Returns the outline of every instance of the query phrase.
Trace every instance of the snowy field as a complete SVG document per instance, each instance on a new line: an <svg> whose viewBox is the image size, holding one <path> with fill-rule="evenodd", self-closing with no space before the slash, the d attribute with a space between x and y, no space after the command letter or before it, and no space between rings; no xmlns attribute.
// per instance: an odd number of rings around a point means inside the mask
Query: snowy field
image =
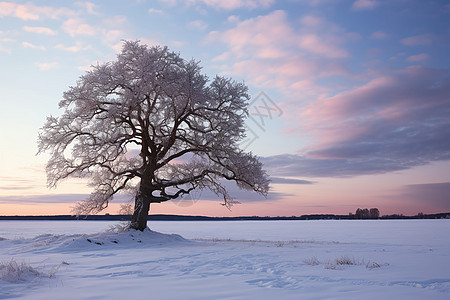
<svg viewBox="0 0 450 300"><path fill-rule="evenodd" d="M144 299L408 299L450 299L450 220L388 220L382 221L280 221L178 222L158 221L148 222L153 231L119 233L109 230L120 222L88 221L0 221L0 299L130 299L140 297Z"/></svg>

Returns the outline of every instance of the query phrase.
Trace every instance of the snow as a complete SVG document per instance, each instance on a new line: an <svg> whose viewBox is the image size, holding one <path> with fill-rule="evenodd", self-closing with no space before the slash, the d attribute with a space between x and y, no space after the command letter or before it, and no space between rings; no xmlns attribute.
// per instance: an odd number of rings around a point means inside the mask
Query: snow
<svg viewBox="0 0 450 300"><path fill-rule="evenodd" d="M357 299L450 299L450 220L393 220L353 221L216 221L182 222L154 221L149 223L152 230L121 232L117 222L89 221L0 221L0 299L111 299L132 298L145 295L153 299ZM22 277L13 276L20 266L24 272Z"/></svg>

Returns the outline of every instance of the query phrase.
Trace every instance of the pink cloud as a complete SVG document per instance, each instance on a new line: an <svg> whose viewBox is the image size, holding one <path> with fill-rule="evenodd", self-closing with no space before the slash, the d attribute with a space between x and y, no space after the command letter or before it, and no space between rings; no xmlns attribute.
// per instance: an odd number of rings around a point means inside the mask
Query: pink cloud
<svg viewBox="0 0 450 300"><path fill-rule="evenodd" d="M43 46L34 45L34 44L27 42L22 42L22 46L25 48L29 48L34 49L43 50L43 51L47 49Z"/></svg>
<svg viewBox="0 0 450 300"><path fill-rule="evenodd" d="M95 35L96 31L94 27L88 24L82 22L84 21L80 19L69 19L64 22L62 27L64 31L65 31L72 37L80 35L89 35L91 36Z"/></svg>
<svg viewBox="0 0 450 300"><path fill-rule="evenodd" d="M287 16L284 11L278 10L266 16L261 16L239 22L235 27L224 32L214 31L208 35L207 41L220 41L229 45L234 55L242 56L250 54L258 56L259 52L270 47L271 52L276 52L282 54L287 54L286 50L293 53L298 53L299 49L318 56L322 56L328 58L341 58L349 56L347 50L338 46L351 36L338 31L334 35L328 32L323 34L321 33L308 31L304 32L298 32L291 26L287 20ZM314 26L325 23L320 18L309 16L302 18L302 22ZM327 24L328 29L334 26ZM333 28L333 33L338 30Z"/></svg>
<svg viewBox="0 0 450 300"><path fill-rule="evenodd" d="M111 30L106 29L102 29L101 32L102 36L102 40L106 42L107 44L111 44L116 42L123 38L125 34L124 31L117 29L109 29Z"/></svg>
<svg viewBox="0 0 450 300"><path fill-rule="evenodd" d="M352 9L355 10L370 10L375 8L379 3L375 0L356 0L352 5Z"/></svg>
<svg viewBox="0 0 450 300"><path fill-rule="evenodd" d="M22 19L23 20L38 20L43 18L47 18L56 19L62 17L66 17L75 15L74 11L64 8L57 8L46 6L38 6L32 3L20 4L13 3L9 2L0 2L0 16L10 16Z"/></svg>
<svg viewBox="0 0 450 300"><path fill-rule="evenodd" d="M431 34L426 34L422 35L418 35L405 38L401 40L402 44L406 45L407 46L418 46L429 45L432 43L433 37Z"/></svg>
<svg viewBox="0 0 450 300"><path fill-rule="evenodd" d="M302 16L301 21L302 25L310 27L318 27L322 25L324 23L322 19L316 16L310 15L308 15L303 17Z"/></svg>
<svg viewBox="0 0 450 300"><path fill-rule="evenodd" d="M301 22L309 26L296 28L288 22L286 12L278 10L264 16L260 16L235 23L234 27L223 32L213 31L207 37L206 42L220 42L228 46L227 50L216 57L214 61L219 62L227 60L227 64L223 66L223 73L231 75L244 76L250 84L260 87L278 88L286 94L292 95L297 101L300 96L311 95L316 89L316 95L324 90L317 84L316 80L337 75L346 77L349 73L339 60L349 56L348 52L341 46L350 36L332 24L314 16L305 16ZM308 80L309 84L305 84Z"/></svg>
<svg viewBox="0 0 450 300"><path fill-rule="evenodd" d="M374 39L378 39L380 40L385 39L389 37L389 34L386 33L382 31L375 31L377 32L373 32L370 37Z"/></svg>
<svg viewBox="0 0 450 300"><path fill-rule="evenodd" d="M420 53L422 54L412 55L406 58L407 61L412 62L420 62L429 59L430 56L429 55L425 53Z"/></svg>
<svg viewBox="0 0 450 300"><path fill-rule="evenodd" d="M35 6L31 4L24 5L20 5L15 3L4 2L0 2L0 14L4 16L13 16L19 18L23 20L37 20L39 19L39 15L36 10L36 6Z"/></svg>
<svg viewBox="0 0 450 300"><path fill-rule="evenodd" d="M195 29L200 30L205 30L208 26L208 24L200 20L196 20L188 23L188 26Z"/></svg>
<svg viewBox="0 0 450 300"><path fill-rule="evenodd" d="M321 121L326 120L345 119L352 115L358 116L369 112L366 110L373 111L373 107L369 105L367 95L368 94L372 95L381 90L385 90L386 88L395 86L394 79L389 76L383 76L374 79L363 85L352 90L343 92L335 96L324 99L312 105L306 114L313 115L316 117L320 117ZM357 101L354 99L360 99Z"/></svg>
<svg viewBox="0 0 450 300"><path fill-rule="evenodd" d="M99 14L96 10L98 7L99 6L91 2L76 2L75 5L82 8L83 9L89 14L95 15L99 15Z"/></svg>
<svg viewBox="0 0 450 300"><path fill-rule="evenodd" d="M154 14L163 14L165 13L161 10L153 8L150 8L148 11L149 13Z"/></svg>
<svg viewBox="0 0 450 300"><path fill-rule="evenodd" d="M266 8L272 5L276 1L272 0L229 0L225 1L221 0L191 0L187 1L173 0L160 0L161 2L165 2L174 6L179 4L190 5L206 5L207 7L211 7L217 9L232 10L242 8L246 8L253 9L257 8L262 7Z"/></svg>
<svg viewBox="0 0 450 300"><path fill-rule="evenodd" d="M232 15L228 17L227 20L230 23L235 23L239 22L240 18L240 17L236 15Z"/></svg>
<svg viewBox="0 0 450 300"><path fill-rule="evenodd" d="M59 67L59 63L57 62L51 62L47 63L36 63L35 65L42 71L46 71Z"/></svg>
<svg viewBox="0 0 450 300"><path fill-rule="evenodd" d="M35 34L52 35L56 35L57 33L56 31L51 29L47 27L38 27L24 26L23 29L28 32L37 33Z"/></svg>
<svg viewBox="0 0 450 300"><path fill-rule="evenodd" d="M70 46L65 46L61 44L56 45L55 48L58 49L70 52L79 52L85 50L87 50L91 48L90 46L86 46L79 42L77 42L76 45Z"/></svg>
<svg viewBox="0 0 450 300"><path fill-rule="evenodd" d="M314 34L307 34L300 37L299 46L303 49L315 54L322 55L328 58L343 58L348 57L348 52L344 49L341 48L336 45L337 43L333 42L334 37L320 37Z"/></svg>
<svg viewBox="0 0 450 300"><path fill-rule="evenodd" d="M211 41L216 41L218 40L229 45L233 54L239 57L250 54L258 56L259 52L268 47L283 49L286 46L293 44L292 38L296 35L294 33L286 21L286 14L282 11L276 11L266 16L261 16L243 21L238 23L235 28L222 32L215 31L210 33L206 40Z"/></svg>
<svg viewBox="0 0 450 300"><path fill-rule="evenodd" d="M13 52L11 48L7 46L7 44L14 43L15 41L14 39L6 38L1 38L0 36L0 52L9 53Z"/></svg>
<svg viewBox="0 0 450 300"><path fill-rule="evenodd" d="M0 2L0 15L4 16L13 15L17 6L15 3L7 2Z"/></svg>
<svg viewBox="0 0 450 300"><path fill-rule="evenodd" d="M418 66L413 66L376 77L363 85L330 97L326 96L320 98L305 109L297 112L299 126L304 133L309 133L314 135L316 142L301 151L311 158L320 159L348 159L352 160L361 157L367 160L378 161L393 165L385 168L404 168L400 165L421 164L425 161L450 157L447 140L450 136L448 116L450 112L450 103L448 99L448 93L450 89L450 82L448 72L440 71Z"/></svg>

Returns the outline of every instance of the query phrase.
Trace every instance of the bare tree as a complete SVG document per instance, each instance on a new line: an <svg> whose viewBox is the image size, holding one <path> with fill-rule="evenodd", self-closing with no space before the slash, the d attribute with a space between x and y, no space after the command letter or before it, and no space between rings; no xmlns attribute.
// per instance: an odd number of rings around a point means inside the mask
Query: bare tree
<svg viewBox="0 0 450 300"><path fill-rule="evenodd" d="M380 215L379 209L377 208L371 208L369 211L369 218L372 219L378 219Z"/></svg>
<svg viewBox="0 0 450 300"><path fill-rule="evenodd" d="M355 217L358 219L368 219L369 217L369 210L366 208L362 209L358 208L355 213Z"/></svg>
<svg viewBox="0 0 450 300"><path fill-rule="evenodd" d="M82 215L97 213L106 208L113 196L120 192L133 192L135 197L131 228L143 231L147 225L147 217L151 203L158 203L181 197L196 189L209 189L224 200L223 205L230 207L234 202L223 185L224 180L235 181L240 188L252 190L266 196L269 186L268 176L255 156L239 149L238 144L245 136L245 122L249 97L245 85L217 75L211 82L203 75L197 61L187 61L165 47L148 47L136 41L126 41L117 60L95 66L78 80L77 84L64 93L60 106L65 112L59 117L50 116L40 132L38 144L39 153L48 151L51 155L46 168L49 186L54 187L62 180L68 177L88 177L94 190L88 199L77 203L75 213Z"/></svg>
<svg viewBox="0 0 450 300"><path fill-rule="evenodd" d="M380 214L378 208L371 208L370 210L366 208L362 209L358 208L355 213L355 217L358 219L378 219Z"/></svg>

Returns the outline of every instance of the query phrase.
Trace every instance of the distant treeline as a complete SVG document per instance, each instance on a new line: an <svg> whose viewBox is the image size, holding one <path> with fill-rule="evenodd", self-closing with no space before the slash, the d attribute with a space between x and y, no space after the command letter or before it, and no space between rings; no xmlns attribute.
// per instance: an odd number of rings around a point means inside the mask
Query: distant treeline
<svg viewBox="0 0 450 300"><path fill-rule="evenodd" d="M149 221L254 221L261 220L265 221L272 220L346 220L369 219L356 214L341 215L327 214L317 214L297 216L292 216L288 217L284 216L274 217L247 216L237 217L217 217L197 216L175 215L168 215L156 214L147 216ZM130 215L108 215L99 215L79 216L65 215L43 216L0 216L0 220L51 220L55 221L62 220L83 220L116 221L128 221L132 219ZM372 219L443 219L445 218L450 219L450 212L446 213L426 214L420 213L414 216L405 216L401 214L385 215Z"/></svg>

